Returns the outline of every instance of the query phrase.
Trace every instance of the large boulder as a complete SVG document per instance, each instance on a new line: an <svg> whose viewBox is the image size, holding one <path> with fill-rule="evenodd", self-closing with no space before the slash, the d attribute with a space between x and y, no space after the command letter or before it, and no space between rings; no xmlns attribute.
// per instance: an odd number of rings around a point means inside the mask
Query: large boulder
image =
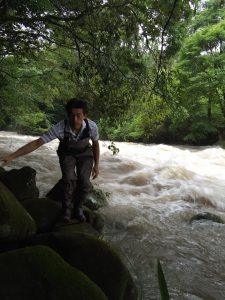
<svg viewBox="0 0 225 300"><path fill-rule="evenodd" d="M36 171L32 168L28 166L26 166L19 169L13 169L9 171L1 172L1 177L0 175L1 180L16 197L19 201L22 201L26 199L37 198L39 195L39 191L36 185Z"/></svg>
<svg viewBox="0 0 225 300"><path fill-rule="evenodd" d="M22 202L23 207L26 209L35 221L36 223L38 232L47 232L52 230L56 223L59 219L61 214L61 204L58 203L50 199L46 198L36 198L34 199L28 199Z"/></svg>
<svg viewBox="0 0 225 300"><path fill-rule="evenodd" d="M46 197L47 197L55 201L62 202L62 200L64 197L63 189L62 184L62 180L60 179L46 195Z"/></svg>
<svg viewBox="0 0 225 300"><path fill-rule="evenodd" d="M86 209L85 210L85 214L88 222L82 225L78 220L72 218L71 224L67 225L63 225L60 221L61 213L61 203L52 200L46 197L47 198L43 198L27 199L21 203L26 210L32 217L35 221L37 226L37 231L42 233L51 231L55 231L55 227L58 230L60 227L64 230L71 230L71 225L75 225L73 230L80 228L81 232L92 233L96 236L102 231L104 224L104 219L96 212Z"/></svg>
<svg viewBox="0 0 225 300"><path fill-rule="evenodd" d="M92 227L93 226L86 222L80 222L75 219L72 219L71 223L67 224L57 223L54 228L53 231L55 232L59 232L67 234L68 233L73 234L80 233L84 233L97 237L101 236L100 235L100 233Z"/></svg>
<svg viewBox="0 0 225 300"><path fill-rule="evenodd" d="M0 299L3 300L54 300L60 300L64 299L69 300L108 300L99 287L95 284L85 275L65 262L59 255L49 248L44 246L33 246L11 251L1 254L0 255Z"/></svg>
<svg viewBox="0 0 225 300"><path fill-rule="evenodd" d="M36 226L35 222L27 211L23 207L15 197L1 181L0 184L0 241L7 241L11 242L16 241L21 241L29 238L33 236L36 232Z"/></svg>
<svg viewBox="0 0 225 300"><path fill-rule="evenodd" d="M109 300L135 300L138 298L136 288L132 278L128 270L118 255L108 243L101 239L96 238L88 234L76 232L68 232L55 232L48 235L37 236L36 240L33 241L34 244L40 244L49 246L61 256L72 266L78 269L84 273L100 287L105 293Z"/></svg>
<svg viewBox="0 0 225 300"><path fill-rule="evenodd" d="M107 194L106 194L101 190L97 188L93 187L84 203L84 205L90 209L95 210L99 209L98 208L106 206L108 204L107 201ZM57 201L61 202L64 196L62 184L62 180L60 179L55 185L46 195L46 196L55 201Z"/></svg>

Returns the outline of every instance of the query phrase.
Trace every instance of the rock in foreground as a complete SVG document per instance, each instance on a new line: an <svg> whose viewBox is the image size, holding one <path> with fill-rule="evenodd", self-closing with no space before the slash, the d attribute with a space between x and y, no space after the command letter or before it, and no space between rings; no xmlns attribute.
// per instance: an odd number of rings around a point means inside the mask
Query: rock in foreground
<svg viewBox="0 0 225 300"><path fill-rule="evenodd" d="M0 241L9 241L11 242L24 240L32 237L36 232L36 226L35 222L28 212L27 212L15 197L1 181L0 184Z"/></svg>
<svg viewBox="0 0 225 300"><path fill-rule="evenodd" d="M72 267L67 263L57 254L52 250L44 246L33 246L7 252L0 255L0 299L3 300L71 300L108 300L104 294L86 275Z"/></svg>

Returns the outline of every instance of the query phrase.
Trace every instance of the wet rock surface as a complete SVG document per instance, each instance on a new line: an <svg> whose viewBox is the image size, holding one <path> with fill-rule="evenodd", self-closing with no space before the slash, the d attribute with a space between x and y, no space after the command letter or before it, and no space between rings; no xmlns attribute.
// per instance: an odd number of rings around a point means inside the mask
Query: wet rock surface
<svg viewBox="0 0 225 300"><path fill-rule="evenodd" d="M0 261L1 265L0 272L0 300L53 299L68 299L99 300L103 299L118 300L137 300L137 289L128 270L115 250L103 238L101 232L104 225L104 219L97 211L97 207L102 207L103 203L84 209L87 222L81 223L74 219L68 224L60 223L61 201L53 201L50 197L38 198L35 177L36 172L27 169L24 174L24 168L11 172L7 172L2 168L0 172L0 178L6 178L6 173L10 174L9 181L14 193L1 180L0 185ZM21 196L19 191L22 186L28 187ZM98 191L96 194L104 198L104 194ZM14 179L19 185L13 184ZM20 198L20 203L15 195ZM27 176L28 172L32 176ZM99 202L95 200L91 202Z"/></svg>

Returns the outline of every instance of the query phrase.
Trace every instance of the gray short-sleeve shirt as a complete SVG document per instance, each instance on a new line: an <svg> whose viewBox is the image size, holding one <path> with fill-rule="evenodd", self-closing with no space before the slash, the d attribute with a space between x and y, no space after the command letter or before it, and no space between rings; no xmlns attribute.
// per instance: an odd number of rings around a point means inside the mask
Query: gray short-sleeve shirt
<svg viewBox="0 0 225 300"><path fill-rule="evenodd" d="M47 143L57 138L59 139L63 139L64 137L65 128L65 124L64 120L62 120L55 125L53 126L45 133L40 137L44 142L45 143ZM89 128L90 138L93 142L98 141L99 137L98 127L97 126L95 122L89 119L86 120L88 120ZM71 134L72 140L77 141L82 133L82 132L86 126L85 120L84 122L83 120L82 128L79 134L75 134L71 129L69 123L70 122L67 122L66 129L67 132L68 130Z"/></svg>

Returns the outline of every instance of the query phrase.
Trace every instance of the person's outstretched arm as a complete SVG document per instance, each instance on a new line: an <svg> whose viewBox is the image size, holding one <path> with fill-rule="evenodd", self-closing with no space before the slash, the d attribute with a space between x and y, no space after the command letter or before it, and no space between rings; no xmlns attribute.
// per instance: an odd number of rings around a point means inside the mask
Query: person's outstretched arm
<svg viewBox="0 0 225 300"><path fill-rule="evenodd" d="M34 151L35 150L44 144L44 141L40 138L37 139L28 143L14 152L1 158L0 157L0 161L3 161L3 166L8 164L13 160L20 156L22 156Z"/></svg>

